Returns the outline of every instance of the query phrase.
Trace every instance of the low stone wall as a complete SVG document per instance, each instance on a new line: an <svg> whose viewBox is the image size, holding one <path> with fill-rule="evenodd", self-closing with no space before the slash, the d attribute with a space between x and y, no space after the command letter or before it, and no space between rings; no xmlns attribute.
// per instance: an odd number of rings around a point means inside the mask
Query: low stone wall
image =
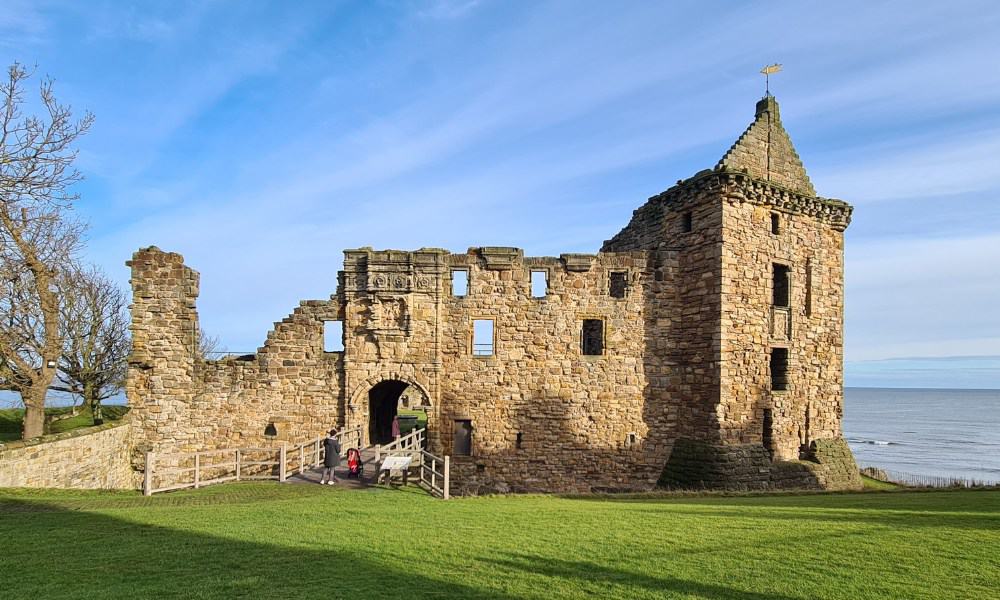
<svg viewBox="0 0 1000 600"><path fill-rule="evenodd" d="M758 445L720 445L694 440L677 440L659 483L663 487L679 489L764 490L768 489L857 490L863 487L859 471L846 440L835 438L812 441L809 460L783 460L771 461L765 449Z"/></svg>
<svg viewBox="0 0 1000 600"><path fill-rule="evenodd" d="M121 420L89 428L79 429L64 433L45 436L32 440L0 444L0 487L66 488L79 489L139 489L142 475L133 469L131 461L131 444L132 430L129 415Z"/></svg>
<svg viewBox="0 0 1000 600"><path fill-rule="evenodd" d="M675 444L659 482L661 486L677 489L717 489L741 491L767 489L769 485L770 458L766 450L760 445L736 445L718 444L688 439L678 439Z"/></svg>
<svg viewBox="0 0 1000 600"><path fill-rule="evenodd" d="M848 444L842 437L833 439L821 439L813 441L810 446L811 460L789 461L782 465L783 469L775 469L782 463L775 462L771 469L772 486L776 488L787 487L795 488L814 487L795 483L795 477L790 475L797 470L800 474L798 477L815 481L815 489L832 490L862 490L863 484L859 470ZM779 470L783 470L784 479L775 475Z"/></svg>

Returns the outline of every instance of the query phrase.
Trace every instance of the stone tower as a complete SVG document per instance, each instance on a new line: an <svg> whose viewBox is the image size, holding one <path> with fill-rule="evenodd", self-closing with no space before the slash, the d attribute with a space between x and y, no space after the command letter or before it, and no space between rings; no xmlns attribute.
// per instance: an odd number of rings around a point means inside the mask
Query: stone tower
<svg viewBox="0 0 1000 600"><path fill-rule="evenodd" d="M836 463L838 468L787 476L819 479L823 487L854 487L857 483L849 450L840 435L843 410L843 232L849 223L852 209L842 201L818 197L782 123L776 98L768 96L757 102L754 120L712 170L703 171L656 196L636 211L629 225L604 245L603 251L675 249L681 273L676 293L681 309L679 329L687 332L679 346L669 350L681 378L679 431L661 481L670 484L734 488L780 486L784 461L809 458L811 463Z"/></svg>

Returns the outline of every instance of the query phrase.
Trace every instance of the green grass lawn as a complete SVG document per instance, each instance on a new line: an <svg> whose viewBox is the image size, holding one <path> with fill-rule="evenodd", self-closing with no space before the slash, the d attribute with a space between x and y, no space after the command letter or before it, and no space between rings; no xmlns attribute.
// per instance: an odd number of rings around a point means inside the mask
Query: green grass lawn
<svg viewBox="0 0 1000 600"><path fill-rule="evenodd" d="M741 600L832 598L991 598L1000 590L1000 491L883 492L820 495L655 497L634 499L518 496L437 500L415 489L352 491L297 484L243 483L144 498L135 494L0 490L0 568L4 574L3 598L302 598L717 598Z"/></svg>
<svg viewBox="0 0 1000 600"><path fill-rule="evenodd" d="M0 442L18 440L21 436L24 409L0 409ZM59 433L83 427L93 426L93 419L89 409L83 408L77 416L51 422L51 426L46 426L45 434L54 433ZM116 405L103 406L103 414L105 421L120 419L128 410L128 406ZM69 408L54 407L45 409L48 415L59 415L69 413Z"/></svg>
<svg viewBox="0 0 1000 600"><path fill-rule="evenodd" d="M426 411L418 410L400 409L397 413L401 416L416 416L417 420L414 428L406 428L405 425L401 428L401 435L405 435L414 429L418 429L426 427L427 419Z"/></svg>

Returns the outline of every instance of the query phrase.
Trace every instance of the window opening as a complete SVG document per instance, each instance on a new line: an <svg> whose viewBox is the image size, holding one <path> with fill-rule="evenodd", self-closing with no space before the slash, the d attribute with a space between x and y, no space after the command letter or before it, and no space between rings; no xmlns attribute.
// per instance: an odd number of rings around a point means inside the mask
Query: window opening
<svg viewBox="0 0 1000 600"><path fill-rule="evenodd" d="M773 461L774 450L773 445L773 436L772 432L773 428L773 418L772 409L768 408L763 410L762 441L762 445L767 451Z"/></svg>
<svg viewBox="0 0 1000 600"><path fill-rule="evenodd" d="M776 235L780 233L780 215L777 213L771 213L770 218L771 216L771 233Z"/></svg>
<svg viewBox="0 0 1000 600"><path fill-rule="evenodd" d="M494 354L494 320L473 320L473 354L477 356L489 356Z"/></svg>
<svg viewBox="0 0 1000 600"><path fill-rule="evenodd" d="M771 389L779 391L787 390L788 384L787 378L788 366L788 348L773 348L771 352L770 363Z"/></svg>
<svg viewBox="0 0 1000 600"><path fill-rule="evenodd" d="M523 437L523 433L519 431L516 435L515 448L518 449L522 449Z"/></svg>
<svg viewBox="0 0 1000 600"><path fill-rule="evenodd" d="M538 298L545 297L548 291L548 272L544 270L532 270L530 273L531 280L530 281L532 297Z"/></svg>
<svg viewBox="0 0 1000 600"><path fill-rule="evenodd" d="M452 296L461 297L468 295L468 284L469 274L467 270L463 269L454 269L451 271L452 281Z"/></svg>
<svg viewBox="0 0 1000 600"><path fill-rule="evenodd" d="M773 263L773 305L777 307L786 307L790 306L790 297L789 274L790 268L786 265Z"/></svg>
<svg viewBox="0 0 1000 600"><path fill-rule="evenodd" d="M624 298L626 294L627 282L627 272L611 272L609 282L609 293L612 298Z"/></svg>
<svg viewBox="0 0 1000 600"><path fill-rule="evenodd" d="M807 260L806 267L805 312L807 316L811 316L813 308L813 261L811 258Z"/></svg>
<svg viewBox="0 0 1000 600"><path fill-rule="evenodd" d="M264 432L264 436L267 437L272 438L277 436L277 428L273 422L268 424L265 428Z"/></svg>
<svg viewBox="0 0 1000 600"><path fill-rule="evenodd" d="M693 231L693 216L691 212L687 212L683 214L682 221L682 229L685 233Z"/></svg>
<svg viewBox="0 0 1000 600"><path fill-rule="evenodd" d="M602 355L604 352L604 321L600 319L584 319L582 326L582 353L585 355Z"/></svg>
<svg viewBox="0 0 1000 600"><path fill-rule="evenodd" d="M343 322L338 319L333 321L324 321L324 329L323 342L324 352L344 352Z"/></svg>
<svg viewBox="0 0 1000 600"><path fill-rule="evenodd" d="M472 454L472 434L473 430L471 420L454 420L453 448L454 455L461 455L468 456Z"/></svg>

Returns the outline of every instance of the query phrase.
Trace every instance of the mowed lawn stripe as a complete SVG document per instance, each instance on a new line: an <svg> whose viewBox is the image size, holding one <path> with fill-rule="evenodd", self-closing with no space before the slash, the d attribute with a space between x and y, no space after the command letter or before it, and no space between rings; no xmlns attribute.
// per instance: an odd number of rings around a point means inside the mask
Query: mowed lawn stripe
<svg viewBox="0 0 1000 600"><path fill-rule="evenodd" d="M0 536L5 540L0 565L7 575L2 598L246 598L381 597L542 598L846 598L991 597L1000 586L1000 491L891 492L862 494L613 498L539 496L533 495L436 500L416 489L356 491L271 483L244 483L144 498L131 494L0 490Z"/></svg>

